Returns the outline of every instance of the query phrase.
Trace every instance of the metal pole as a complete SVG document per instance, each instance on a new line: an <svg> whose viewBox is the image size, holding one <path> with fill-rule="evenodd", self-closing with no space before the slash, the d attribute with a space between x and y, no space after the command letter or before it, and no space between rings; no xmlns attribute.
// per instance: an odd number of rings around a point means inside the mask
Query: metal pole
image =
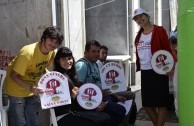
<svg viewBox="0 0 194 126"><path fill-rule="evenodd" d="M158 25L161 26L162 26L162 0L158 0Z"/></svg>
<svg viewBox="0 0 194 126"><path fill-rule="evenodd" d="M57 25L56 20L57 20L56 17L56 0L52 0L52 25L55 26Z"/></svg>
<svg viewBox="0 0 194 126"><path fill-rule="evenodd" d="M132 31L131 29L132 33L131 32L132 36L132 39L130 41L130 51L131 49L130 53L131 57L130 68L130 73L129 71L130 75L130 79L129 81L131 85L136 85L136 68L134 54L135 56L134 49L135 51L134 41L138 31L139 30L139 26L133 21L132 21L131 25ZM131 17L130 19L132 20L132 17L135 9L140 8L140 0L132 0L132 4Z"/></svg>
<svg viewBox="0 0 194 126"><path fill-rule="evenodd" d="M63 26L62 26L64 30L64 38L65 44L61 46L63 46L70 47L70 43L68 42L70 42L70 38L69 33L70 32L69 29L69 9L68 0L63 0L61 1L63 6L62 5L63 11L63 17L62 15L63 19L62 17L63 24L62 22Z"/></svg>

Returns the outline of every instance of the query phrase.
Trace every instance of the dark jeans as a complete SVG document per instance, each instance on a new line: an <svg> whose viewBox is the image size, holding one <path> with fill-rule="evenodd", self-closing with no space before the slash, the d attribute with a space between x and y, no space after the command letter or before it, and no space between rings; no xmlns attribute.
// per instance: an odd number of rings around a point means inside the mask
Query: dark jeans
<svg viewBox="0 0 194 126"><path fill-rule="evenodd" d="M120 95L124 97L128 100L133 100L133 101L131 109L126 118L128 118L128 123L130 124L134 124L136 120L137 111L137 107L135 101L135 93L134 93L130 91L125 91L127 92L118 93L118 95ZM107 101L117 103L118 102L116 98L114 96L110 95L111 96L107 96L102 99L105 101Z"/></svg>
<svg viewBox="0 0 194 126"><path fill-rule="evenodd" d="M84 112L79 112L73 113L73 112L68 114L62 118L57 122L58 124L58 126L77 126L81 125L86 126L109 126L110 120L110 118L108 114L107 113L91 111L82 111Z"/></svg>
<svg viewBox="0 0 194 126"><path fill-rule="evenodd" d="M125 116L126 111L124 107L123 106L113 102L107 99L110 99L108 98L110 97L106 97L104 100L106 99L107 102L108 100L107 106L106 104L106 108L102 111L108 113L110 115L111 119L110 126L118 126L123 120Z"/></svg>

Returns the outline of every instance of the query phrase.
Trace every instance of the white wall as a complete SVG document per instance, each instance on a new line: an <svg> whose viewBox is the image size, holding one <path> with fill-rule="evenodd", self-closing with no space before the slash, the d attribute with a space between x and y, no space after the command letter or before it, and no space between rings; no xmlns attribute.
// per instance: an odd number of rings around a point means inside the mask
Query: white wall
<svg viewBox="0 0 194 126"><path fill-rule="evenodd" d="M0 39L1 37L0 46L0 69L5 69L8 63L15 56L22 46L32 43L36 41L39 41L42 33L45 27L49 26L52 24L51 5L51 0L0 0Z"/></svg>
<svg viewBox="0 0 194 126"><path fill-rule="evenodd" d="M73 52L73 54L75 58L75 60L77 60L82 57L83 57L84 52L85 40L85 3L84 5L85 1L83 0L66 0L62 1L63 8L62 25L64 29L64 34L65 38L64 42L65 41L63 46L69 47Z"/></svg>
<svg viewBox="0 0 194 126"><path fill-rule="evenodd" d="M24 45L32 43L36 41L39 41L43 31L47 26L51 26L52 25L51 0L0 0L0 53L0 69L6 69L6 68L8 64L14 57L17 53ZM43 126L48 126L49 124L49 114L47 110L40 112L40 125ZM13 123L12 119L10 115L12 113L9 113L9 126L14 126Z"/></svg>

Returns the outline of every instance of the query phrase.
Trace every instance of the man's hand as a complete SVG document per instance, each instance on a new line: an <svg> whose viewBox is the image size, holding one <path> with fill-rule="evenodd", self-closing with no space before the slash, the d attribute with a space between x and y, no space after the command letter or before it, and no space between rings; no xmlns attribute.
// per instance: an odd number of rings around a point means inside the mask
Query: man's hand
<svg viewBox="0 0 194 126"><path fill-rule="evenodd" d="M11 72L11 76L10 74L12 80L17 84L26 89L27 90L28 90L34 94L34 95L38 95L39 94L44 93L44 90L39 88L35 86L31 86L21 79L20 74L19 74L16 72L12 70Z"/></svg>
<svg viewBox="0 0 194 126"><path fill-rule="evenodd" d="M96 109L96 111L100 111L104 110L108 102L101 102L101 103Z"/></svg>
<svg viewBox="0 0 194 126"><path fill-rule="evenodd" d="M71 94L71 96L74 100L78 94L79 90L79 88L77 87L73 87Z"/></svg>
<svg viewBox="0 0 194 126"><path fill-rule="evenodd" d="M34 86L35 87L31 87L30 90L34 95L36 95L44 93L44 90L38 87Z"/></svg>
<svg viewBox="0 0 194 126"><path fill-rule="evenodd" d="M102 92L103 96L106 96L110 94L111 93L110 89L103 89Z"/></svg>
<svg viewBox="0 0 194 126"><path fill-rule="evenodd" d="M117 94L113 94L113 96L118 100L116 101L123 102L127 100L126 98L122 96Z"/></svg>

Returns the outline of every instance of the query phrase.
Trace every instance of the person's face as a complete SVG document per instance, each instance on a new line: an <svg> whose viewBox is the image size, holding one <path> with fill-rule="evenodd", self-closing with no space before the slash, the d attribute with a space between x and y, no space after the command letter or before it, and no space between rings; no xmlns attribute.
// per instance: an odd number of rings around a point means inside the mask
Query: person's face
<svg viewBox="0 0 194 126"><path fill-rule="evenodd" d="M105 61L107 57L108 53L108 51L104 49L100 49L100 55L99 59L102 61Z"/></svg>
<svg viewBox="0 0 194 126"><path fill-rule="evenodd" d="M59 59L59 63L62 68L66 70L70 70L72 68L73 62L73 57L72 56L68 56L68 57L61 58Z"/></svg>
<svg viewBox="0 0 194 126"><path fill-rule="evenodd" d="M52 39L47 37L47 38L42 41L41 44L41 51L44 53L50 53L48 52L55 50L58 46L59 48L60 43L55 39Z"/></svg>
<svg viewBox="0 0 194 126"><path fill-rule="evenodd" d="M140 14L134 17L134 21L141 27L145 26L149 21L149 16L147 16L144 14Z"/></svg>
<svg viewBox="0 0 194 126"><path fill-rule="evenodd" d="M87 59L92 62L96 62L99 58L100 52L100 47L95 47L97 46L92 45L89 50L90 51L87 51L85 52L86 56Z"/></svg>
<svg viewBox="0 0 194 126"><path fill-rule="evenodd" d="M177 55L177 44L172 44L171 42L170 47L171 45L171 49L173 52L174 53Z"/></svg>

